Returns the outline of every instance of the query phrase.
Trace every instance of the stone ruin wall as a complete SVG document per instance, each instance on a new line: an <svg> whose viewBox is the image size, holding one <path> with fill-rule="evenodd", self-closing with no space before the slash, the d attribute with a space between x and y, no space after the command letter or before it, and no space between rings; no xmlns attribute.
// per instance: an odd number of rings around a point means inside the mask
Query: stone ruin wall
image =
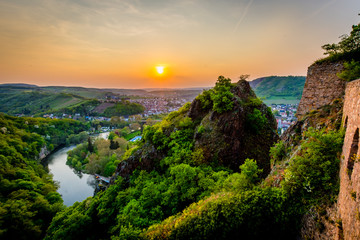
<svg viewBox="0 0 360 240"><path fill-rule="evenodd" d="M338 78L336 74L343 70L343 63L339 62L333 63L324 62L322 63L316 63L310 66L308 69L306 80L302 97L297 110L297 114L298 120L307 113L322 106L330 104L334 99L341 98L345 95L344 94L346 83L345 81Z"/></svg>
<svg viewBox="0 0 360 240"><path fill-rule="evenodd" d="M298 119L301 119L306 113L331 103L334 100L338 98L345 98L344 103L342 125L346 130L340 165L340 189L337 204L330 209L333 213L333 220L336 220L338 226L341 221L341 227L326 227L325 231L319 234L313 239L329 239L342 240L340 239L351 240L360 239L360 151L359 147L360 139L360 79L348 83L338 78L336 74L343 70L343 62L331 63L325 63L314 64L309 67L306 81L302 97L297 112Z"/></svg>
<svg viewBox="0 0 360 240"><path fill-rule="evenodd" d="M342 153L340 168L340 191L338 199L338 216L342 221L343 235L345 240L360 239L360 163L359 140L360 118L360 79L347 84L345 95L345 100L344 104L342 125L346 128L346 131Z"/></svg>

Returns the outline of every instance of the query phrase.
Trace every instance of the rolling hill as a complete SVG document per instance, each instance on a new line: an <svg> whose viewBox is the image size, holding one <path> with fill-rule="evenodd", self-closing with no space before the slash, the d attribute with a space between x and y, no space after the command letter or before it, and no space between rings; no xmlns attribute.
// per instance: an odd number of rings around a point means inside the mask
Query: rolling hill
<svg viewBox="0 0 360 240"><path fill-rule="evenodd" d="M306 78L303 76L271 76L267 77L264 77L256 79L250 82L250 85L253 89L258 97L265 99L263 101L267 104L295 104L299 103L301 98Z"/></svg>

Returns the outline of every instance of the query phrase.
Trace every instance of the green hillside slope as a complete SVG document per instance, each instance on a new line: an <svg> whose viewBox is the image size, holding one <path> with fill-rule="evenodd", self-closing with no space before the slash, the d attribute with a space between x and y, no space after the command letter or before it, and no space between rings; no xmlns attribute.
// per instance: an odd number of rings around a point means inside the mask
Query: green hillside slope
<svg viewBox="0 0 360 240"><path fill-rule="evenodd" d="M258 97L264 98L264 102L268 104L273 104L271 103L280 104L294 104L299 103L301 98L306 78L303 76L270 76L256 79L250 82L250 85L256 93Z"/></svg>
<svg viewBox="0 0 360 240"><path fill-rule="evenodd" d="M32 115L36 114L45 113L49 111L56 111L61 109L75 107L79 105L84 104L90 101L90 100L80 96L72 94L64 93L54 93L37 88L26 88L18 87L20 88L10 87L0 87L0 112L2 112L14 115L15 114L19 114Z"/></svg>

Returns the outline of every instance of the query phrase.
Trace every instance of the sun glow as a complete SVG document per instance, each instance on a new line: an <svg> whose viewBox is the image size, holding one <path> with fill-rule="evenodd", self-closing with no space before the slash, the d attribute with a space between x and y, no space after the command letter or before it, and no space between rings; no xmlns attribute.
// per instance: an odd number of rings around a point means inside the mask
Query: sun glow
<svg viewBox="0 0 360 240"><path fill-rule="evenodd" d="M156 70L159 75L160 73L160 75L164 73L164 66L156 66Z"/></svg>

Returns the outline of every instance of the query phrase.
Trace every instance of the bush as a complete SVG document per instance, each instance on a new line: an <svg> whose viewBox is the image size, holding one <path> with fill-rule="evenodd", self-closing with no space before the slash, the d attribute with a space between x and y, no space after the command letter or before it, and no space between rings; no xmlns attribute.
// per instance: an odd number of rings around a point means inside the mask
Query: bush
<svg viewBox="0 0 360 240"><path fill-rule="evenodd" d="M357 80L356 79L360 78L360 62L358 62L353 60L350 62L345 62L344 65L344 69L341 73L337 74L339 78L340 78L347 81Z"/></svg>
<svg viewBox="0 0 360 240"><path fill-rule="evenodd" d="M342 149L344 132L339 132L331 131L327 133L310 128L305 134L305 138L301 145L301 151L290 163L289 168L285 170L285 179L282 184L285 191L290 194L293 194L311 202L317 202L319 199L324 198L328 199L337 194L339 189L338 175L339 171L339 155Z"/></svg>
<svg viewBox="0 0 360 240"><path fill-rule="evenodd" d="M246 121L248 126L257 134L261 132L261 130L263 130L267 123L268 122L266 116L263 115L261 111L255 108L253 111L253 113L248 114L247 117Z"/></svg>

